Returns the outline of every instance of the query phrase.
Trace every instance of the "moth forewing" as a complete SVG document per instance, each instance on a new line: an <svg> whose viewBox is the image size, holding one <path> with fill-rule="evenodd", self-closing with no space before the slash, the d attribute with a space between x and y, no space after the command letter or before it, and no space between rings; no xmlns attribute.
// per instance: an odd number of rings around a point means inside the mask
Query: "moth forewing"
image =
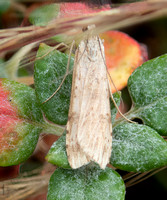
<svg viewBox="0 0 167 200"><path fill-rule="evenodd" d="M66 147L68 159L70 166L75 169L76 168L78 168L88 163L89 163L90 160L89 159L80 147L77 140L78 129L80 110L81 106L81 102L80 95L82 95L82 91L81 86L80 79L78 76L78 67L76 66L77 64L77 49L74 63L73 74L72 85L71 96L69 113L67 125L66 143Z"/></svg>
<svg viewBox="0 0 167 200"><path fill-rule="evenodd" d="M101 168L105 168L109 161L111 155L112 135L111 116L110 112L109 91L107 75L106 67L104 61L104 47L99 37L95 36L81 42L76 53L74 67L72 89L68 123L67 128L68 133L66 138L67 150L67 154L69 157L69 162L72 168L75 168L72 166L81 166L87 163L92 160L99 164ZM79 154L81 156L79 159Z"/></svg>

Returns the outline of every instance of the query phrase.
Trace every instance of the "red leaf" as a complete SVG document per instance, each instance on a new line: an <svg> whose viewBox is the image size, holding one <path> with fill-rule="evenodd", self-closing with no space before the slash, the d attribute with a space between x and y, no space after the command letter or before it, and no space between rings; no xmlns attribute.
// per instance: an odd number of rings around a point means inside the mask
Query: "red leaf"
<svg viewBox="0 0 167 200"><path fill-rule="evenodd" d="M112 8L108 5L101 7L91 7L87 5L84 3L62 3L60 6L60 17L72 17L81 15L94 13L102 11L105 11L110 9Z"/></svg>
<svg viewBox="0 0 167 200"><path fill-rule="evenodd" d="M24 120L19 119L17 113L16 107L15 107L11 104L11 100L9 99L10 91L5 90L2 85L2 80L4 79L1 79L0 82L0 153L1 153L5 150L10 151L13 147L18 141L19 137L17 132L15 130L16 125L21 122Z"/></svg>
<svg viewBox="0 0 167 200"><path fill-rule="evenodd" d="M34 150L38 140L39 134L43 128L37 126L33 123L36 119L39 120L43 118L35 118L35 116L40 117L43 115L37 116L37 113L40 113L40 109L38 107L34 90L27 86L16 82L5 79L0 79L0 166L4 166L17 165L26 160L31 155Z"/></svg>
<svg viewBox="0 0 167 200"><path fill-rule="evenodd" d="M11 100L7 97L9 97L10 91L5 90L2 85L2 80L4 79L0 79L0 115L2 114L6 115L15 116L15 117L17 116L17 112L16 108L12 107L11 103L10 102Z"/></svg>

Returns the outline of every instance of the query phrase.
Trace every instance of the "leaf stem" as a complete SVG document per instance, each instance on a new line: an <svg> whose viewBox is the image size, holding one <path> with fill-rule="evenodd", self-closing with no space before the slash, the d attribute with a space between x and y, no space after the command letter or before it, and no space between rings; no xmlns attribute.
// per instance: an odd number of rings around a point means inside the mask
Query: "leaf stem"
<svg viewBox="0 0 167 200"><path fill-rule="evenodd" d="M46 123L44 127L43 132L49 133L52 134L59 136L61 136L65 130L65 128L66 127L55 124L48 124Z"/></svg>
<svg viewBox="0 0 167 200"><path fill-rule="evenodd" d="M50 123L47 122L47 121L44 121L44 122L37 125L40 126L42 129L42 133L49 134L55 134L53 135L61 136L63 133L65 129L65 126L61 126L56 124Z"/></svg>
<svg viewBox="0 0 167 200"><path fill-rule="evenodd" d="M129 112L125 113L124 116L131 121L132 120L135 118L136 118L136 113L140 112L139 111L139 109L137 108L132 107ZM113 125L113 128L119 124L120 123L127 121L126 119L121 116L120 118L116 119Z"/></svg>

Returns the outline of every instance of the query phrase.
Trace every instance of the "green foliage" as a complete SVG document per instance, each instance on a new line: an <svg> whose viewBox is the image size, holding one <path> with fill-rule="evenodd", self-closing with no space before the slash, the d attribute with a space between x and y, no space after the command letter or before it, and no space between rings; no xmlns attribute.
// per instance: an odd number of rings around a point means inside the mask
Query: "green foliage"
<svg viewBox="0 0 167 200"><path fill-rule="evenodd" d="M143 172L156 168L158 168L167 165L167 142L154 130L147 126L143 125L128 123L122 123L120 124L114 128L113 133L113 142L111 159L111 163L114 167L127 171L139 172L137 171Z"/></svg>
<svg viewBox="0 0 167 200"><path fill-rule="evenodd" d="M68 162L66 151L66 130L65 132L51 147L46 157L47 161L53 164L58 166L59 167L66 168L68 168L66 169L71 168Z"/></svg>
<svg viewBox="0 0 167 200"><path fill-rule="evenodd" d="M139 172L143 172L167 165L167 143L160 135L166 135L167 119L167 85L166 81L167 71L167 55L162 56L144 63L140 68L136 69L129 79L128 84L129 93L132 99L133 106L129 113L125 114L127 118L132 120L137 117L142 120L144 124L134 124L126 122L123 118L115 120L117 110L112 102L110 103L111 107L113 130L113 137L111 163L114 167L127 171ZM6 81L6 85L7 89L13 91L10 98L13 98L12 105L17 106L18 112L25 121L21 125L22 129L19 129L20 123L16 128L20 136L26 134L31 138L26 144L30 145L29 141L33 141L35 146L38 137L35 136L42 130L36 124L44 124L40 107L46 118L56 124L63 125L67 123L72 81L72 72L74 59L72 57L70 61L70 72L60 89L50 100L43 104L56 90L63 80L66 71L68 59L68 55L60 52L44 44L41 44L37 53L34 76L35 80L35 90L38 102L34 96L34 90L22 85ZM66 151L66 133L64 133L52 146L46 158L49 162L56 165L61 168L55 171L50 180L48 194L48 200L63 199L124 199L125 191L123 181L116 172L108 168L102 170L97 167L93 167L92 163L77 170L72 170L68 162ZM120 105L120 94L116 92L113 96L117 104ZM54 126L56 133L63 130L60 126L57 130ZM28 119L33 123L27 125ZM23 154L21 153L19 162L25 159L20 158ZM31 127L24 130L24 126ZM10 153L15 160L14 154ZM28 151L32 153L32 150L26 150ZM33 131L39 132L34 134ZM35 138L30 134L33 133ZM33 95L29 95L32 91ZM16 90L19 86L19 91ZM20 143L25 147L27 146Z"/></svg>
<svg viewBox="0 0 167 200"><path fill-rule="evenodd" d="M75 170L69 166L66 150L66 135L65 126L67 122L70 102L72 79L72 73L74 60L73 56L71 57L69 74L58 92L50 100L43 104L59 87L65 75L69 56L50 47L42 43L37 52L34 75L35 79L35 90L25 85L4 79L0 79L0 166L18 165L28 159L32 154L37 144L40 132L51 133L61 136L51 147L46 157L47 161L58 166L50 179L47 200L99 200L104 199L121 200L125 200L125 185L121 177L116 171L118 169L130 172L144 172L162 167L167 166L167 140L162 136L167 136L167 55L161 56L147 62L135 70L128 81L128 88L133 105L129 112L125 114L128 119L138 121L144 124L130 123L123 118L116 119L117 110L110 98L113 133L112 150L110 163L116 170L106 167L105 170L100 169L98 165L92 162L87 165ZM35 42L20 49L16 52L2 53L2 58L10 59L6 62L0 58L0 78L7 78L11 80L16 80L19 76L28 75L26 71L19 66L27 64L28 60L32 61L35 49L37 44L35 38ZM24 13L25 9L32 8L33 3L24 3L16 0L0 0L0 14L2 27L12 28L18 22L25 26L27 23ZM39 7L28 15L29 22L36 26L46 26L67 11L72 12L73 8L72 6L63 10L63 4L47 3ZM54 37L50 38L50 42L57 43L65 42L66 44L73 40L73 26L70 33L65 32L60 34L56 32ZM160 26L153 26L152 31L155 27L154 35L158 34L158 39L156 44L160 44L154 49L165 47L165 31L160 31ZM5 46L5 40L13 45L15 34L14 29L11 29L7 35L2 34L3 44L5 51L11 50L10 45ZM6 19L5 11L16 19L14 25ZM113 96L118 107L120 103L120 93L115 93ZM118 0L117 3L130 3L139 1L141 0ZM31 52L23 64L22 61L30 50ZM29 32L23 31L23 36ZM6 40L6 38L11 37L11 41ZM36 27L37 31L41 31L39 27ZM141 56L146 57L143 51ZM165 30L165 22L162 29ZM27 34L27 41L30 39Z"/></svg>
<svg viewBox="0 0 167 200"><path fill-rule="evenodd" d="M44 5L38 8L31 13L29 17L29 21L34 25L39 26L43 26L47 25L50 21L57 17L59 12L59 4L47 4L49 5Z"/></svg>
<svg viewBox="0 0 167 200"><path fill-rule="evenodd" d="M150 104L166 96L167 94L167 83L166 79L167 75L167 67L166 69L167 63L167 55L164 55L148 61L143 64L142 66L138 67L130 77L128 81L128 88L134 104L137 107L145 106Z"/></svg>
<svg viewBox="0 0 167 200"><path fill-rule="evenodd" d="M54 50L43 58L36 61L35 66L34 76L35 82L35 88L38 100L39 100L40 104L42 104L41 107L47 119L57 124L65 125L67 123L69 106L70 102L71 87L72 79L72 73L69 74L61 87L61 88L56 94L56 95L47 102L43 104L42 103L46 100L54 93L61 83L62 80L66 72L67 65L68 59L68 55L67 55L56 50ZM47 52L52 50L53 48L43 44L41 44L37 54L37 58L39 58L46 54ZM70 72L73 66L73 58L71 58L70 65Z"/></svg>
<svg viewBox="0 0 167 200"><path fill-rule="evenodd" d="M113 170L109 168L102 170L96 167L83 167L76 170L68 170L62 169L60 168L55 171L51 177L49 184L48 191L47 200L58 200L56 199L63 200L67 199L70 200L102 200L100 199L106 200L110 199L115 200L123 200L125 195L125 186L123 181L119 174Z"/></svg>
<svg viewBox="0 0 167 200"><path fill-rule="evenodd" d="M161 98L156 101L148 106L147 105L144 109L140 109L140 111L138 113L138 117L143 120L144 123L149 126L156 130L160 135L167 135L167 128L166 130L167 124L167 97L162 97L164 98Z"/></svg>
<svg viewBox="0 0 167 200"><path fill-rule="evenodd" d="M163 56L158 57L149 61L145 63L134 71L134 72L130 77L128 81L128 86L129 92L132 98L132 100L134 107L130 113L129 117L134 118L139 118L147 125L158 131L159 134L163 135L167 135L167 103L166 105L167 99L167 83L166 79L167 75L167 55L163 55Z"/></svg>
<svg viewBox="0 0 167 200"><path fill-rule="evenodd" d="M1 0L0 3L0 15L7 11L10 6L11 2L10 4L10 0Z"/></svg>

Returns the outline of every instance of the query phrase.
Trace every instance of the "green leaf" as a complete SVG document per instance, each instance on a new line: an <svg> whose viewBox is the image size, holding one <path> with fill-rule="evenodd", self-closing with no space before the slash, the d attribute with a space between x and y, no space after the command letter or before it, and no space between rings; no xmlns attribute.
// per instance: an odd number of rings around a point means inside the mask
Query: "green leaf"
<svg viewBox="0 0 167 200"><path fill-rule="evenodd" d="M18 83L13 81L10 81L6 79L1 79L0 82L0 166L16 165L28 159L33 152L36 146L40 133L45 125L42 114L37 102L35 92L33 89L23 84Z"/></svg>
<svg viewBox="0 0 167 200"><path fill-rule="evenodd" d="M11 3L10 0L1 0L0 3L0 15L7 11L10 6Z"/></svg>
<svg viewBox="0 0 167 200"><path fill-rule="evenodd" d="M113 142L111 158L111 163L113 166L123 170L136 172L138 171L142 172L161 167L167 165L167 142L155 131L149 127L144 125L135 124L129 123L121 123L114 128L113 135Z"/></svg>
<svg viewBox="0 0 167 200"><path fill-rule="evenodd" d="M128 87L130 95L132 98L132 100L134 107L127 116L127 117L132 119L135 118L139 118L147 125L158 131L159 134L163 135L167 135L167 83L166 79L167 75L167 55L162 55L164 56L161 56L144 63L143 65L136 69L132 75L130 77L128 81Z"/></svg>
<svg viewBox="0 0 167 200"><path fill-rule="evenodd" d="M125 186L123 181L119 174L113 170L109 168L107 168L104 170L94 167L89 168L87 167L83 167L77 170L73 170L57 169L53 174L50 179L48 190L47 200L66 200L64 199L73 200L102 200L100 199L106 200L110 199L115 200L124 200L125 196Z"/></svg>
<svg viewBox="0 0 167 200"><path fill-rule="evenodd" d="M52 51L53 47L50 47L44 44L41 44L38 51L37 55L37 59L38 58L42 57L42 59L37 60L35 64L35 70L34 74L35 84L35 88L38 100L44 113L46 118L51 121L57 124L64 125L67 123L68 115L70 100L71 90L72 78L72 74L69 74L66 78L63 84L58 92L47 102L43 104L42 103L46 100L54 93L61 83L66 71L68 59L68 55L67 55L56 50ZM73 57L71 57L70 64L70 72L73 66ZM45 56L44 55L49 52L51 52Z"/></svg>
<svg viewBox="0 0 167 200"><path fill-rule="evenodd" d="M59 4L55 4L55 3L53 4L45 5L41 6L33 11L30 15L29 17L29 21L34 25L39 26L43 26L47 25L50 21L57 17L59 12L60 7Z"/></svg>
<svg viewBox="0 0 167 200"><path fill-rule="evenodd" d="M112 125L114 123L117 112L117 109L114 104L112 100L111 99L110 97L110 103L111 115L111 119ZM120 92L115 92L113 95L113 97L115 101L115 102L119 108L121 96L121 92L119 91Z"/></svg>
<svg viewBox="0 0 167 200"><path fill-rule="evenodd" d="M138 112L136 117L138 117L142 119L144 123L154 129L161 135L167 135L167 97L163 97L165 98L159 98L158 101L156 101L153 103L145 107L142 107Z"/></svg>
<svg viewBox="0 0 167 200"><path fill-rule="evenodd" d="M68 162L66 150L66 130L65 132L51 147L46 157L46 158L48 162L58 166L58 167L67 168L71 168Z"/></svg>
<svg viewBox="0 0 167 200"><path fill-rule="evenodd" d="M134 104L137 107L139 107L147 105L156 101L160 98L167 96L167 83L166 79L167 75L167 54L162 56L161 56L146 62L141 66L136 69L130 77L128 81L128 88Z"/></svg>

